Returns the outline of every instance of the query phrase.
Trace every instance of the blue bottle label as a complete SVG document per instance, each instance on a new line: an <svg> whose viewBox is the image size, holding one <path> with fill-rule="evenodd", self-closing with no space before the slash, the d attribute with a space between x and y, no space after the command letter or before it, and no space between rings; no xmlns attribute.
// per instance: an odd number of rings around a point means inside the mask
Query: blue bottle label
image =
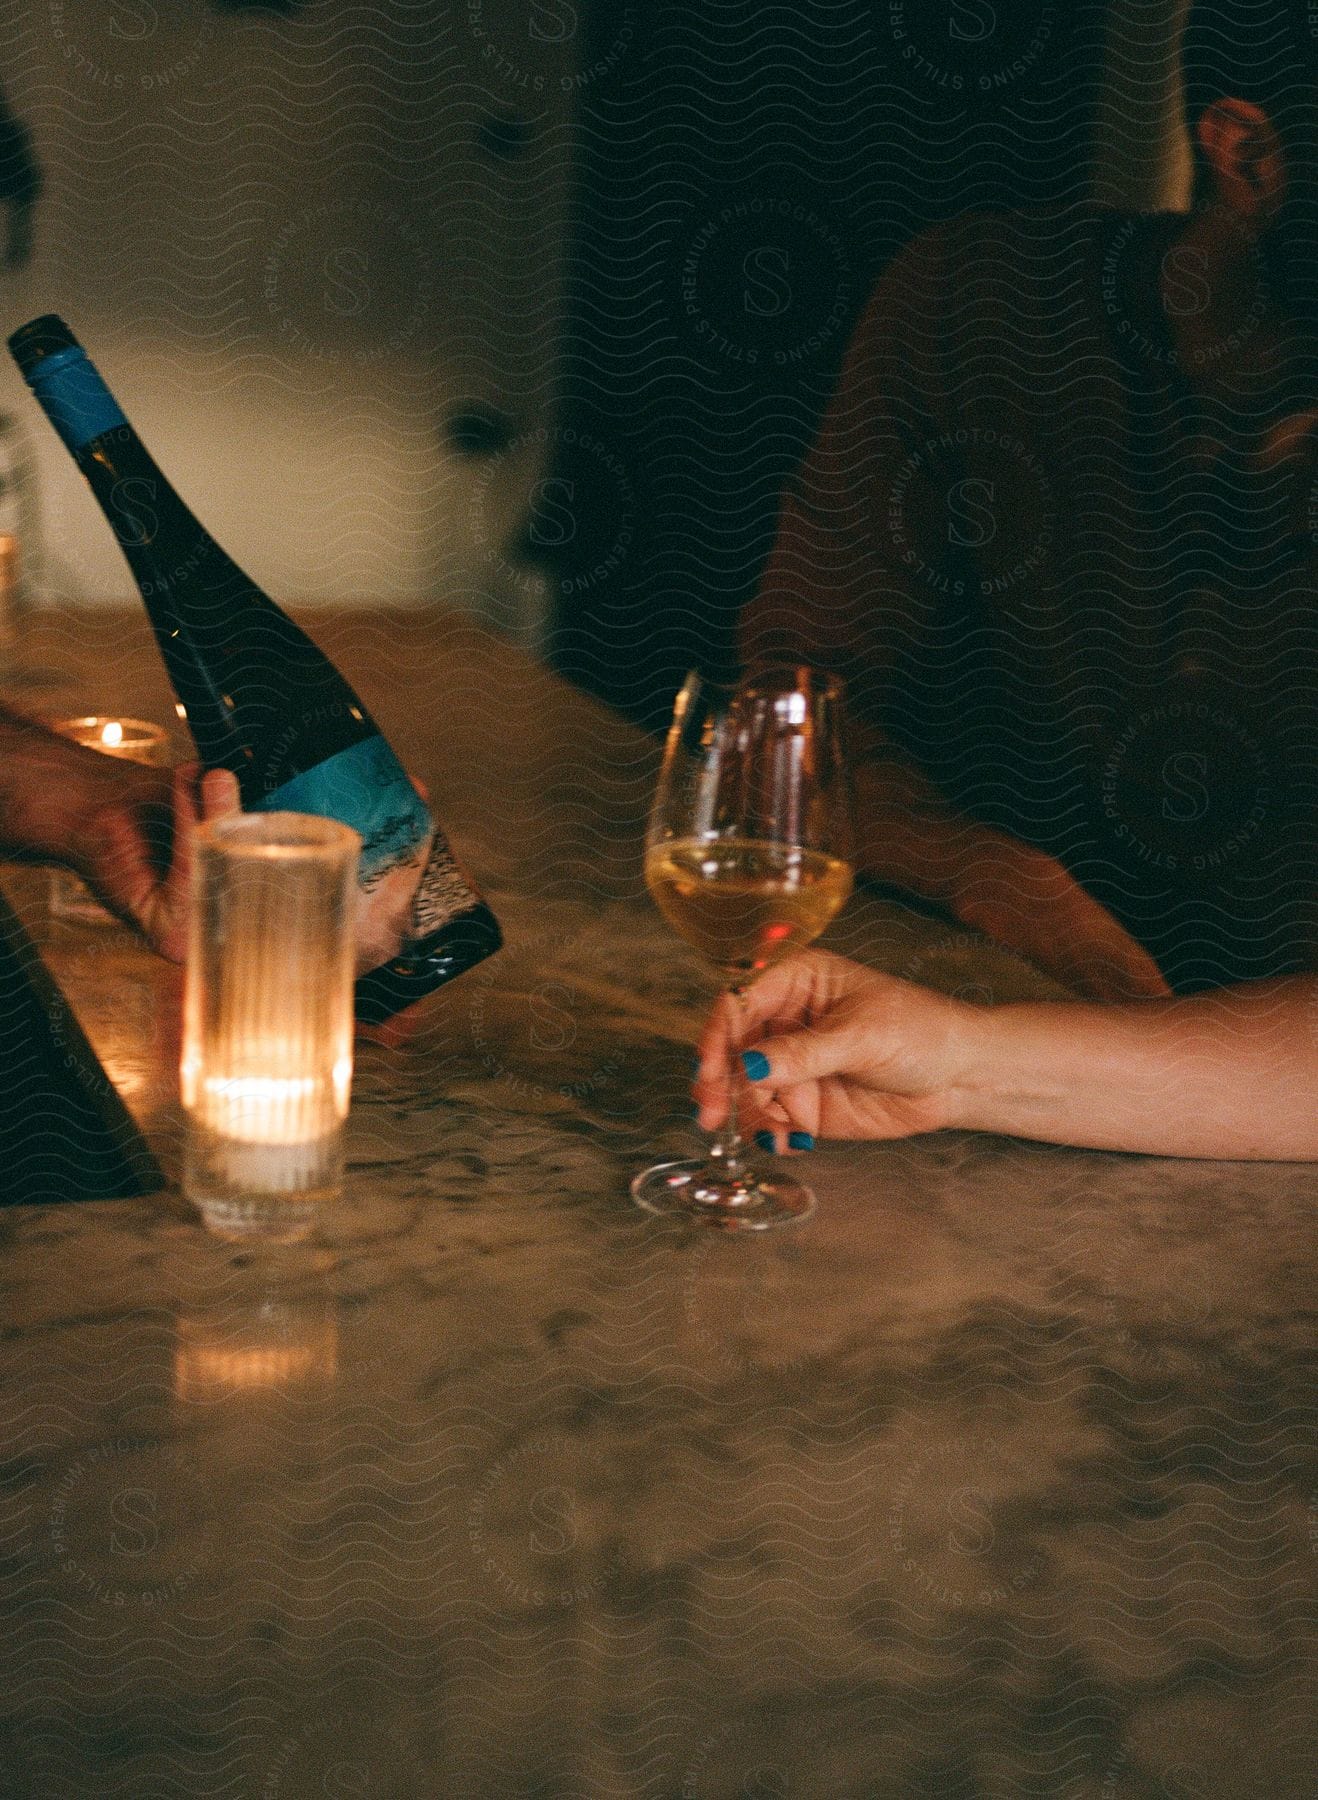
<svg viewBox="0 0 1318 1800"><path fill-rule="evenodd" d="M32 390L69 451L75 456L93 439L110 430L127 425L127 420L96 369L80 347L71 347L44 358L31 373L29 380Z"/></svg>
<svg viewBox="0 0 1318 1800"><path fill-rule="evenodd" d="M356 830L363 840L359 877L361 886L369 892L388 872L409 861L419 867L434 829L432 816L384 739L375 734L290 779L259 801L255 810L303 812L336 819Z"/></svg>

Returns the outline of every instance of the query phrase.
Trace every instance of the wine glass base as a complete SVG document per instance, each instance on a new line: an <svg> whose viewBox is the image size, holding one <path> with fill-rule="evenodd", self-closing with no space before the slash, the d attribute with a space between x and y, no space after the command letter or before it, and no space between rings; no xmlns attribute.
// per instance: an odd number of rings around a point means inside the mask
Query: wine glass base
<svg viewBox="0 0 1318 1800"><path fill-rule="evenodd" d="M686 1218L715 1228L737 1231L761 1231L809 1219L817 1204L813 1192L791 1175L776 1172L768 1176L749 1175L744 1182L730 1183L702 1159L658 1164L634 1178L630 1193L641 1208L658 1216Z"/></svg>

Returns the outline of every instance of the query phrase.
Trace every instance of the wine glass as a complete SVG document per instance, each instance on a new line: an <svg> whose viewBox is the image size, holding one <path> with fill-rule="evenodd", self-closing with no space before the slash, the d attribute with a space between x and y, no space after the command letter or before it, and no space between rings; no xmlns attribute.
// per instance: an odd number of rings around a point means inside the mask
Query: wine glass
<svg viewBox="0 0 1318 1800"><path fill-rule="evenodd" d="M736 1114L743 990L765 970L818 937L845 903L853 884L849 778L841 741L842 683L833 677L800 667L756 675L730 691L691 674L678 697L647 834L645 872L648 889L668 923L713 965L730 1000L732 1096L729 1118L703 1159L660 1164L635 1177L631 1191L639 1206L654 1213L686 1216L733 1229L762 1230L807 1218L816 1204L811 1190L784 1169L761 1174L747 1166Z"/></svg>

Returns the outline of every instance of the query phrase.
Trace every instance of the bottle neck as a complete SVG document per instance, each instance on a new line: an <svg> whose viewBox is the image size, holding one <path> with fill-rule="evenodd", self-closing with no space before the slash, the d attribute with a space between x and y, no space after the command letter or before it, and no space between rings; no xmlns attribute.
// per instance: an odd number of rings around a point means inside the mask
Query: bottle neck
<svg viewBox="0 0 1318 1800"><path fill-rule="evenodd" d="M97 370L80 347L72 346L43 358L27 376L30 387L70 453L76 457L90 441L118 428L127 426L128 422Z"/></svg>
<svg viewBox="0 0 1318 1800"><path fill-rule="evenodd" d="M75 456L115 535L154 617L158 605L168 605L172 616L187 613L189 591L200 589L213 596L223 581L255 593L251 583L220 548L163 475L131 425L124 423L85 443Z"/></svg>
<svg viewBox="0 0 1318 1800"><path fill-rule="evenodd" d="M88 480L139 583L152 614L171 596L178 603L189 579L207 561L226 558L162 474L95 367L80 346L72 345L44 357L29 373L28 380L35 397ZM235 579L244 580L239 571L230 564Z"/></svg>
<svg viewBox="0 0 1318 1800"><path fill-rule="evenodd" d="M204 764L231 769L238 776L247 805L348 747L378 735L376 727L334 666L280 608L261 592L204 528L162 473L80 346L57 349L37 363L28 376L33 391L90 484L137 582L153 624L158 644Z"/></svg>

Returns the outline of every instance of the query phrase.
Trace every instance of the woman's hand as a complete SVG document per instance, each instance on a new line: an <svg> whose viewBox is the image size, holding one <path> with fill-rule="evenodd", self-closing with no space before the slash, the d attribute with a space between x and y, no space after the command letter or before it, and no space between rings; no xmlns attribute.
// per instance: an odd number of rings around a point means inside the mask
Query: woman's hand
<svg viewBox="0 0 1318 1800"><path fill-rule="evenodd" d="M775 1149L809 1149L816 1136L887 1139L950 1127L1022 1136L1049 1142L1160 1155L1280 1161L1318 1161L1318 976L1295 976L1183 997L1118 1004L1022 1001L991 1009L957 1001L820 952L807 952L766 973L746 994L744 1027L737 1032L747 1069L746 1127L773 1135ZM726 1118L729 1097L726 1059L731 1000L724 998L703 1035L697 1083L701 1124L712 1129Z"/></svg>
<svg viewBox="0 0 1318 1800"><path fill-rule="evenodd" d="M725 996L715 1011L700 1042L700 1068L694 1087L702 1127L715 1130L727 1116L729 1027L733 1023L748 1071L749 1093L742 1097L742 1124L747 1133L772 1133L778 1150L789 1149L788 1138L891 1139L955 1124L955 1099L966 1054L965 1044L982 1010L820 951L809 951L768 971L746 991L741 1001Z"/></svg>

